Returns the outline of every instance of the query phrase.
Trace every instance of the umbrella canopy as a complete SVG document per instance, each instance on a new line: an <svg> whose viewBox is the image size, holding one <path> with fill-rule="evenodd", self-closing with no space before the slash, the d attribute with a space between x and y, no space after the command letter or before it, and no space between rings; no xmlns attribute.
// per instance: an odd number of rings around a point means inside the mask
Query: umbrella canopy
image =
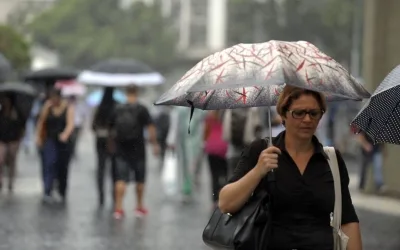
<svg viewBox="0 0 400 250"><path fill-rule="evenodd" d="M27 84L15 82L15 83L11 82L9 83L5 83L0 85L0 95L4 94L11 97L16 108L20 111L23 116L25 122L28 118L31 112L32 107L37 94L36 90L31 86Z"/></svg>
<svg viewBox="0 0 400 250"><path fill-rule="evenodd" d="M349 100L360 100L370 96L367 90L350 75L345 68L330 57L324 54L316 47L310 43L304 41L294 42L274 41L264 43L252 44L239 44L205 58L185 74L172 88L162 95L155 105L162 105L191 106L202 109L215 109L238 108L275 105L283 87L287 84L324 93L329 101Z"/></svg>
<svg viewBox="0 0 400 250"><path fill-rule="evenodd" d="M0 81L5 81L8 77L12 70L11 64L10 63L1 52L0 55Z"/></svg>
<svg viewBox="0 0 400 250"><path fill-rule="evenodd" d="M351 124L353 131L357 133L361 130L367 134L371 138L374 143L388 143L400 145L400 69L400 65L399 65L389 73L383 81L377 88L370 98L365 104L358 114L354 119Z"/></svg>
<svg viewBox="0 0 400 250"><path fill-rule="evenodd" d="M31 86L27 84L23 83L11 83L13 82L9 83L0 84L0 93L20 94L24 95L35 96L37 95L37 91Z"/></svg>
<svg viewBox="0 0 400 250"><path fill-rule="evenodd" d="M104 92L103 90L95 90L89 94L86 100L89 106L94 107L98 106L103 98ZM125 103L126 101L126 96L124 92L123 91L114 89L113 92L113 97L115 101L121 103Z"/></svg>
<svg viewBox="0 0 400 250"><path fill-rule="evenodd" d="M86 91L86 87L83 85L74 80L60 80L62 81L57 81L55 85L56 88L60 89L63 96L81 96L85 95Z"/></svg>
<svg viewBox="0 0 400 250"><path fill-rule="evenodd" d="M85 84L92 85L115 87L126 86L130 84L135 84L139 86L156 85L162 84L164 82L164 78L161 74L157 72L147 65L141 62L135 60L125 59L110 59L112 60L107 60L94 65L88 70L83 71L78 77L78 81Z"/></svg>
<svg viewBox="0 0 400 250"><path fill-rule="evenodd" d="M27 74L23 77L24 81L41 82L48 84L55 84L56 81L61 80L68 80L75 79L78 75L79 72L73 69L67 68L47 68L45 69L39 70L31 72Z"/></svg>

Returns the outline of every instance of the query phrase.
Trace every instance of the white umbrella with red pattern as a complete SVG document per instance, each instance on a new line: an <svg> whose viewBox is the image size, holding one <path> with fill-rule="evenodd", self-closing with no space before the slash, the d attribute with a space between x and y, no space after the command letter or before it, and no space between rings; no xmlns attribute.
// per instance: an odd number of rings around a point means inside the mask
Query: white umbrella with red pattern
<svg viewBox="0 0 400 250"><path fill-rule="evenodd" d="M187 106L202 109L226 109L275 105L282 89L287 84L324 93L329 101L346 100L359 100L370 97L368 91L350 75L346 69L332 58L323 53L311 43L303 41L295 42L277 41L273 40L265 43L251 44L239 44L206 57L185 74L175 85L160 97L155 105L164 105Z"/></svg>

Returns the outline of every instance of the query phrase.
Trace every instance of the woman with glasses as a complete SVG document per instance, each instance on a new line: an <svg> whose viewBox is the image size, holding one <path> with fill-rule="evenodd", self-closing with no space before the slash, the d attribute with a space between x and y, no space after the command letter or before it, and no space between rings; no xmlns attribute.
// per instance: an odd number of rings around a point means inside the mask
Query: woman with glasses
<svg viewBox="0 0 400 250"><path fill-rule="evenodd" d="M323 148L314 134L326 109L325 97L320 93L286 85L279 99L277 106L277 112L282 118L285 130L275 137L272 141L273 146L267 148L265 140L255 140L249 147L245 149L229 184L222 189L219 196L219 207L223 213L234 213L240 209L253 193L261 189L267 189L272 198L271 217L271 231L268 236L268 249L306 249L333 250L333 230L330 224L330 216L334 209L335 198L333 176ZM345 163L340 153L336 151L341 180L342 202L342 229L349 238L347 250L358 250L362 249L361 239L358 218L353 205L349 190L349 177ZM273 169L276 182L271 185L262 179Z"/></svg>

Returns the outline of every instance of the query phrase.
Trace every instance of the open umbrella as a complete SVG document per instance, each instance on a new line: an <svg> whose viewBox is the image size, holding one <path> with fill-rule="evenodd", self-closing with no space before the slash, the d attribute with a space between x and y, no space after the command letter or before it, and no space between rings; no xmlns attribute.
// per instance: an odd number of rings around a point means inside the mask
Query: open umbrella
<svg viewBox="0 0 400 250"><path fill-rule="evenodd" d="M291 85L324 93L330 101L345 100L360 100L370 96L367 90L350 75L346 69L330 57L321 52L318 48L308 42L301 41L297 42L270 41L265 43L251 44L239 44L205 58L185 74L174 86L161 96L155 105L164 105L191 106L202 109L218 109L237 108L275 105L278 97L285 84Z"/></svg>
<svg viewBox="0 0 400 250"><path fill-rule="evenodd" d="M104 92L103 90L96 90L92 92L91 92L86 99L86 103L87 102L89 106L94 107L98 106L103 98ZM117 102L121 103L125 103L126 101L126 97L123 91L115 89L113 91L113 99Z"/></svg>
<svg viewBox="0 0 400 250"><path fill-rule="evenodd" d="M36 90L31 86L27 84L23 83L14 82L10 82L8 83L0 84L0 93L20 94L30 96L36 96L37 94Z"/></svg>
<svg viewBox="0 0 400 250"><path fill-rule="evenodd" d="M174 86L161 96L155 105L170 105L191 107L191 118L195 108L206 109L227 109L275 105L285 84L291 85L324 93L329 101L346 100L360 100L370 96L367 90L350 75L345 68L330 57L321 52L317 47L306 41L293 42L277 41L273 40L265 43L251 44L239 44L212 55L202 60L184 75ZM271 113L269 109L268 116L271 123ZM272 135L270 130L270 144Z"/></svg>
<svg viewBox="0 0 400 250"><path fill-rule="evenodd" d="M36 90L31 86L27 84L23 83L13 82L8 83L0 84L0 95L6 95L11 96L16 107L21 113L23 115L25 122L27 118L28 118L33 105L33 103L37 94Z"/></svg>
<svg viewBox="0 0 400 250"><path fill-rule="evenodd" d="M63 96L81 96L85 95L86 91L86 86L83 85L74 80L60 80L62 81L57 81L55 85L56 88L60 89Z"/></svg>
<svg viewBox="0 0 400 250"><path fill-rule="evenodd" d="M367 134L371 138L374 143L388 143L400 145L400 69L400 65L390 72L374 92L369 100L365 104L358 114L351 123L353 131L357 133L361 130Z"/></svg>
<svg viewBox="0 0 400 250"><path fill-rule="evenodd" d="M78 77L78 81L85 84L92 85L115 87L126 86L130 84L135 84L139 86L156 85L161 84L165 81L162 75L151 68L147 65L141 62L135 60L127 59L111 59L109 60L103 61L96 64L89 69L82 72Z"/></svg>
<svg viewBox="0 0 400 250"><path fill-rule="evenodd" d="M27 82L38 82L53 85L56 81L61 80L68 80L75 79L78 75L79 72L73 69L60 67L56 67L52 68L48 68L30 72L24 75L23 79Z"/></svg>

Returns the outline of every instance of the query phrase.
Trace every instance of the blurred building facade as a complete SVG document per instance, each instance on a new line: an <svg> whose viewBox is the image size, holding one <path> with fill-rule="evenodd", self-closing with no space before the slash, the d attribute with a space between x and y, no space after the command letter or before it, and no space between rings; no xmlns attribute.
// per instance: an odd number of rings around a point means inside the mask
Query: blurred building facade
<svg viewBox="0 0 400 250"><path fill-rule="evenodd" d="M177 30L179 39L178 45L178 50L182 53L189 59L197 60L206 56L213 52L223 49L226 45L227 17L228 0L157 0L160 2L163 14L165 17L172 18Z"/></svg>
<svg viewBox="0 0 400 250"><path fill-rule="evenodd" d="M11 15L14 14L19 11L23 11L28 9L33 12L32 14L37 11L43 10L51 6L56 0L1 0L0 3L0 23L3 24L7 23Z"/></svg>

